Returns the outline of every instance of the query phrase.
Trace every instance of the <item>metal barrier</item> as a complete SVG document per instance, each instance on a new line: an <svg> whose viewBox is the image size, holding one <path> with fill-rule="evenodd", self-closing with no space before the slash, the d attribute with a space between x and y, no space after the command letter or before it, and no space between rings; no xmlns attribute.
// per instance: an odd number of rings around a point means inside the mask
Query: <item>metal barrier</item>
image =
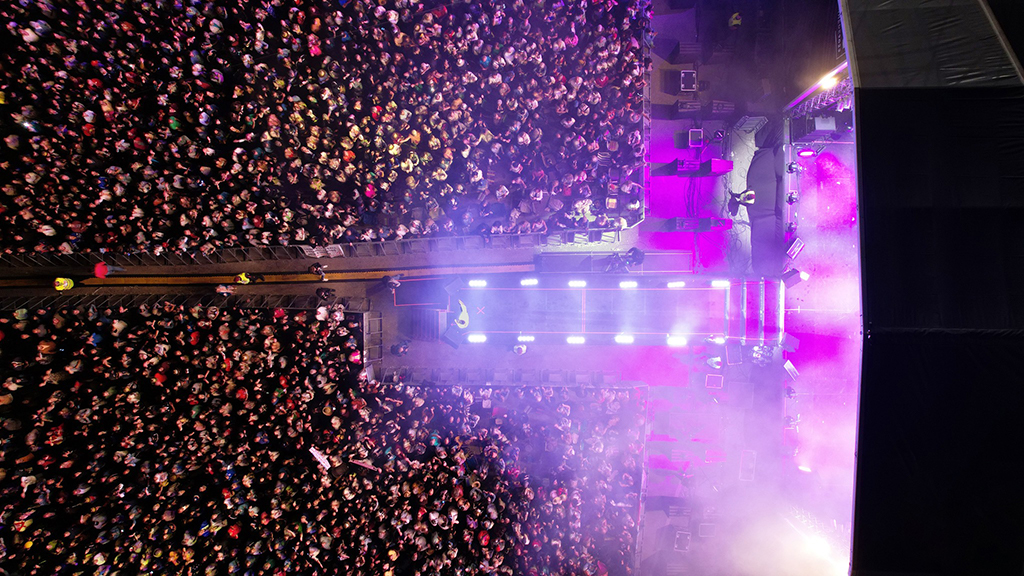
<svg viewBox="0 0 1024 576"><path fill-rule="evenodd" d="M231 264L236 263L317 258L357 258L424 254L434 252L486 249L519 249L572 244L579 245L617 242L621 231L615 227L584 230L566 230L547 233L507 234L485 237L481 235L430 237L364 242L323 246L277 246L242 248L223 248L209 254L197 253L163 253L158 255L145 252L115 253L48 254L44 253L8 254L0 255L0 268L29 268L52 267L65 269L74 268L90 268L102 261L115 266L134 267Z"/></svg>
<svg viewBox="0 0 1024 576"><path fill-rule="evenodd" d="M372 374L380 374L384 355L383 344L383 318L381 312L375 312L367 311L362 314L363 338L363 363Z"/></svg>
<svg viewBox="0 0 1024 576"><path fill-rule="evenodd" d="M481 235L433 237L378 241L333 245L322 247L302 246L301 251L306 258L352 258L394 256L440 252L487 249L522 249L548 246L581 245L618 242L622 230L615 228L602 228L587 230L568 230L551 233L510 234L485 237Z"/></svg>
<svg viewBox="0 0 1024 576"><path fill-rule="evenodd" d="M650 199L651 191L650 187L651 179L650 173L651 127L652 106L651 101L652 65L644 69L644 85L642 129L645 156L644 157L645 163L641 184L643 191L641 198L642 205L640 212L642 221L649 213L651 204ZM643 56L643 62L654 61L651 54L653 46L653 32L650 22L644 34L642 46Z"/></svg>
<svg viewBox="0 0 1024 576"><path fill-rule="evenodd" d="M444 369L400 366L386 369L383 373L383 380L388 381L400 381L418 385L433 385L448 386L455 385L478 386L533 386L631 389L636 387L636 383L622 381L620 373L612 371L512 369Z"/></svg>
<svg viewBox="0 0 1024 576"><path fill-rule="evenodd" d="M101 308L138 307L144 304L150 306L167 302L189 306L213 306L239 308L256 308L313 309L325 305L344 304L346 311L357 313L369 313L370 300L366 298L355 298L322 300L316 296L294 295L234 295L226 297L215 294L181 294L177 295L155 294L121 294L117 295L93 293L89 294L30 296L9 296L0 298L0 310L10 311L22 308L32 309L58 307L75 308L85 308L91 305Z"/></svg>

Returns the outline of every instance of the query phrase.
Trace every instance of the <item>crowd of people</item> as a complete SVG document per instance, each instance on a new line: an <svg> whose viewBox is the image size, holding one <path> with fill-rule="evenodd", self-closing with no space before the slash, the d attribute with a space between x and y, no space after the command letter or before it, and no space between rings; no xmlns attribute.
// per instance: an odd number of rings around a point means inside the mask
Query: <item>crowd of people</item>
<svg viewBox="0 0 1024 576"><path fill-rule="evenodd" d="M373 381L362 366L360 319L336 307L311 310L237 309L161 304L154 307L22 310L0 317L0 524L0 573L15 575L172 573L179 574L367 574L393 576L440 574L631 574L637 529L643 421L642 401L633 390L545 388L465 388Z"/></svg>
<svg viewBox="0 0 1024 576"><path fill-rule="evenodd" d="M643 83L650 62L643 49L651 11L649 0L500 0L440 2L419 0L261 0L250 2L186 0L39 2L6 2L0 8L4 49L0 55L0 121L5 137L0 165L5 176L0 197L0 247L19 252L130 251L196 253L234 246L315 245L448 234L496 234L623 226L639 218L641 191L630 177L644 164Z"/></svg>

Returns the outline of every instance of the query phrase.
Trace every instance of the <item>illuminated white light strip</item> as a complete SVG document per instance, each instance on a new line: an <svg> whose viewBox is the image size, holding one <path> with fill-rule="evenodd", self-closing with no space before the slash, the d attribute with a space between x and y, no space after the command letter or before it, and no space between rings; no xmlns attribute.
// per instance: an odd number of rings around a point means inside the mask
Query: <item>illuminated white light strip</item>
<svg viewBox="0 0 1024 576"><path fill-rule="evenodd" d="M728 280L713 280L710 285L715 288L728 288L731 286L731 282Z"/></svg>
<svg viewBox="0 0 1024 576"><path fill-rule="evenodd" d="M635 281L623 281L619 283L619 287L623 289L633 289L638 287L638 283Z"/></svg>
<svg viewBox="0 0 1024 576"><path fill-rule="evenodd" d="M539 284L539 280L535 278L525 278L520 280L520 286L535 286Z"/></svg>
<svg viewBox="0 0 1024 576"><path fill-rule="evenodd" d="M518 342L534 342L535 340L535 336L529 335L521 335L517 337Z"/></svg>
<svg viewBox="0 0 1024 576"><path fill-rule="evenodd" d="M571 280L573 281L569 281L568 286L574 288L583 288L587 286L587 282L583 280Z"/></svg>
<svg viewBox="0 0 1024 576"><path fill-rule="evenodd" d="M584 344L586 339L582 336L570 336L565 340L569 344Z"/></svg>
<svg viewBox="0 0 1024 576"><path fill-rule="evenodd" d="M686 286L686 283L683 281L675 281L671 282L668 282L666 286L669 288L682 288Z"/></svg>
<svg viewBox="0 0 1024 576"><path fill-rule="evenodd" d="M478 288L487 286L487 281L482 279L469 280L468 285L471 287Z"/></svg>
<svg viewBox="0 0 1024 576"><path fill-rule="evenodd" d="M467 341L471 343L483 343L487 341L486 335L482 334L471 334L467 336Z"/></svg>
<svg viewBox="0 0 1024 576"><path fill-rule="evenodd" d="M625 334L619 334L614 337L615 342L621 344L630 344L634 343L635 339L633 335Z"/></svg>
<svg viewBox="0 0 1024 576"><path fill-rule="evenodd" d="M667 337L667 345L673 347L681 347L686 346L687 342L686 338L682 336L672 335Z"/></svg>

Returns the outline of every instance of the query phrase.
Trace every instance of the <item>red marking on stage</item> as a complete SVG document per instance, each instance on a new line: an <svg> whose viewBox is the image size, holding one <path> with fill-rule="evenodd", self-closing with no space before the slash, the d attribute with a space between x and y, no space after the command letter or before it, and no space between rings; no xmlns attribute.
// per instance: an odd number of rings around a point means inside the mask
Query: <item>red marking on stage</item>
<svg viewBox="0 0 1024 576"><path fill-rule="evenodd" d="M494 291L521 291L528 292L551 291L577 291L581 290L600 291L622 291L621 287L588 287L584 289L578 288L550 288L528 287L498 287L474 288L473 290L478 292L487 290ZM682 292L689 291L719 291L722 289L706 287L661 288L651 288L639 287L631 290L634 292L653 291Z"/></svg>
<svg viewBox="0 0 1024 576"><path fill-rule="evenodd" d="M564 334L568 335L577 334L576 332L545 331L525 330L512 330L508 331L494 330L474 330L475 333L490 334L530 334L534 335L541 334ZM695 332L691 333L685 332L673 332L677 335L688 336L713 336L719 334L716 332ZM634 336L646 335L665 336L665 332L630 332ZM615 335L622 333L618 331L598 331L587 333L590 335Z"/></svg>

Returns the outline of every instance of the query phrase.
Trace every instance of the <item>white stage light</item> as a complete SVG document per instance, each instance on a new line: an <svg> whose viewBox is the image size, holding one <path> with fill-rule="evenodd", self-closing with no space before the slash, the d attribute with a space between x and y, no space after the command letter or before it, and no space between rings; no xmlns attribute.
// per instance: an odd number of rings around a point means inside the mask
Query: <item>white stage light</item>
<svg viewBox="0 0 1024 576"><path fill-rule="evenodd" d="M614 337L615 342L621 344L630 344L634 343L635 339L633 335L625 334L619 334Z"/></svg>
<svg viewBox="0 0 1024 576"><path fill-rule="evenodd" d="M586 339L582 336L570 336L565 340L569 344L584 344Z"/></svg>
<svg viewBox="0 0 1024 576"><path fill-rule="evenodd" d="M715 288L728 288L731 286L731 282L728 280L713 280L710 285Z"/></svg>
<svg viewBox="0 0 1024 576"><path fill-rule="evenodd" d="M486 335L482 334L471 334L467 336L467 341L471 343L484 343L487 339Z"/></svg>
<svg viewBox="0 0 1024 576"><path fill-rule="evenodd" d="M798 470L803 471L801 472L809 473L812 471L811 468L805 465L800 465L799 467L798 465Z"/></svg>
<svg viewBox="0 0 1024 576"><path fill-rule="evenodd" d="M487 287L487 281L482 279L469 280L468 285L471 287L478 288Z"/></svg>
<svg viewBox="0 0 1024 576"><path fill-rule="evenodd" d="M810 276L810 274L802 270L799 274L801 280L805 281L809 280Z"/></svg>
<svg viewBox="0 0 1024 576"><path fill-rule="evenodd" d="M667 337L667 345L673 347L682 347L687 345L687 339L683 336L671 335Z"/></svg>
<svg viewBox="0 0 1024 576"><path fill-rule="evenodd" d="M638 287L638 283L635 281L623 281L619 283L619 287L623 289L633 289Z"/></svg>
<svg viewBox="0 0 1024 576"><path fill-rule="evenodd" d="M712 340L716 344L722 345L726 343L726 341L725 337L717 337Z"/></svg>
<svg viewBox="0 0 1024 576"><path fill-rule="evenodd" d="M520 286L535 286L539 284L539 280L535 278L525 278L520 280Z"/></svg>
<svg viewBox="0 0 1024 576"><path fill-rule="evenodd" d="M682 288L686 286L686 283L683 281L673 281L667 283L667 287L670 288Z"/></svg>
<svg viewBox="0 0 1024 576"><path fill-rule="evenodd" d="M568 286L574 288L583 288L587 286L587 282L583 280L571 280L573 281L569 281Z"/></svg>
<svg viewBox="0 0 1024 576"><path fill-rule="evenodd" d="M534 342L535 340L535 336L529 335L520 335L517 339L518 342Z"/></svg>

